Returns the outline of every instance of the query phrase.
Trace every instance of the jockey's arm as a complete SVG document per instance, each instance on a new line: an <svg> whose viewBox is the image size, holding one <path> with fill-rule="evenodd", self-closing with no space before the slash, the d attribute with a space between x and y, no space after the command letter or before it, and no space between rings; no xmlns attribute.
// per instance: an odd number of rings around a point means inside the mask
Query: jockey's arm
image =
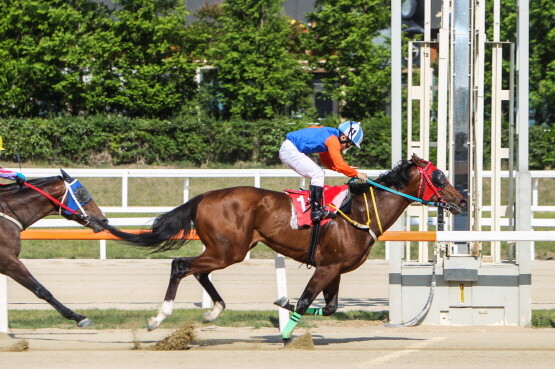
<svg viewBox="0 0 555 369"><path fill-rule="evenodd" d="M22 181L26 181L26 179L24 175L20 173L5 169L0 167L0 178L3 178L11 180Z"/></svg>
<svg viewBox="0 0 555 369"><path fill-rule="evenodd" d="M359 173L345 162L341 154L341 149L339 139L335 136L331 136L324 142L328 150L329 151L320 153L319 154L320 159L323 165L330 169L343 174L348 177L358 177Z"/></svg>

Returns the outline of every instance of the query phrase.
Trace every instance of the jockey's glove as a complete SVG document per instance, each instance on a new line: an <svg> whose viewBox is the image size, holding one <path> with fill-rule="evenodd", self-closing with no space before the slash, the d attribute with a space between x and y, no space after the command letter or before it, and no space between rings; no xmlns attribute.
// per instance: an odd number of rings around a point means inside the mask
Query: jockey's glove
<svg viewBox="0 0 555 369"><path fill-rule="evenodd" d="M22 184L27 181L26 177L21 173L17 172L14 178L14 179L18 184Z"/></svg>

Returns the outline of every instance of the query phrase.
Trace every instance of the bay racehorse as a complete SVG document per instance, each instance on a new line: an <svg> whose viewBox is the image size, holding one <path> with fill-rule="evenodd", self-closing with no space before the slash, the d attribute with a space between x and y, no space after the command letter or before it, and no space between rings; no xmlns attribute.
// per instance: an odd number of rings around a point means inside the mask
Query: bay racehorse
<svg viewBox="0 0 555 369"><path fill-rule="evenodd" d="M205 321L213 321L224 309L226 305L209 279L209 273L243 261L246 255L258 242L262 242L280 254L303 263L307 257L310 229L297 229L292 223L292 201L286 194L252 187L236 187L210 191L195 197L186 203L156 218L151 229L138 234L129 233L107 226L109 232L135 245L154 249L154 252L180 248L186 242L193 225L206 249L199 256L175 258L172 262L169 285L163 302L159 308L157 316L149 319L148 326L149 330L156 328L173 311L173 304L180 281L186 276L193 275L207 292L215 304L213 309L205 314ZM307 314L328 316L335 312L338 305L338 291L342 274L358 268L366 259L375 240L373 235L379 236L394 223L413 200L382 190L375 190L375 207L369 199L370 185L364 182L359 195L353 195L350 215L343 217L336 217L322 227L313 264L316 269L295 307L285 299L279 305L294 312L290 321L281 333L285 344L290 342L293 330L302 315ZM381 175L375 182L411 196L437 202L456 215L466 206L466 200L447 180L444 174L432 164L413 155L412 159L400 162L395 168ZM347 218L363 224L367 218L367 209L374 219L379 218L379 222L370 222L370 231L357 228ZM326 302L325 308L310 308L311 303L322 291Z"/></svg>
<svg viewBox="0 0 555 369"><path fill-rule="evenodd" d="M32 292L39 298L45 300L65 318L76 321L78 326L83 327L92 324L89 319L72 311L57 300L40 282L35 279L22 262L18 259L21 249L21 240L20 233L25 229L40 219L46 216L59 214L70 220L91 228L96 232L103 230L108 221L101 210L97 206L86 188L77 180L71 177L62 170L62 176L57 176L30 180L21 184L14 183L0 186L0 273L10 277L18 283Z"/></svg>

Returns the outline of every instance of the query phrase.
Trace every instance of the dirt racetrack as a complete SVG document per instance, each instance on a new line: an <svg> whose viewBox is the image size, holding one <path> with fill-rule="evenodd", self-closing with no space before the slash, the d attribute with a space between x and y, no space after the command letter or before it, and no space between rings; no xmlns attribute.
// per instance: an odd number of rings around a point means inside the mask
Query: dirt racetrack
<svg viewBox="0 0 555 369"><path fill-rule="evenodd" d="M214 326L197 327L198 340L187 351L153 351L145 349L172 333L175 328L164 325L152 332L141 330L97 330L93 328L64 330L56 329L13 329L10 335L0 335L0 368L82 369L87 368L234 368L384 368L555 368L555 330L517 327L444 327L424 326L408 328L389 328L369 322L332 323L309 329L315 345L314 350L284 350L277 328L225 328ZM169 273L169 260L24 260L25 264L52 293L68 306L76 310L91 308L156 308L164 295ZM248 261L213 274L213 280L230 309L273 309L272 302L276 295L273 261ZM369 261L359 269L344 276L340 291L340 309L387 310L387 263L383 261ZM537 261L533 264L532 309L555 308L555 262ZM51 308L11 280L8 284L8 309ZM298 298L312 272L287 260L288 296ZM199 304L201 296L200 288L193 279L182 282L175 308L191 308ZM28 351L10 352L18 343L28 343ZM307 330L297 329L294 336L301 336Z"/></svg>

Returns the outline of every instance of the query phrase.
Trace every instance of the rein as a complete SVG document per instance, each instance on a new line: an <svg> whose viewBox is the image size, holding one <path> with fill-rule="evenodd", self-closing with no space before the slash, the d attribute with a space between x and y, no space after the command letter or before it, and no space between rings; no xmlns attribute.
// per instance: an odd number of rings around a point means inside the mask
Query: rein
<svg viewBox="0 0 555 369"><path fill-rule="evenodd" d="M373 204L380 232L380 235L384 233L382 228L374 193L374 187L378 188L397 195L423 204L440 208L449 209L450 206L444 201L442 196L439 193L426 172L427 166L424 168L417 167L421 177L419 188L419 193L423 192L425 184L429 186L440 201L436 202L429 201L403 193L380 184L370 179L366 179L366 182L371 186L370 189ZM348 222L357 228L368 231L374 240L377 241L377 237L370 227L371 220L368 203L366 196L366 193L363 193L364 197L367 216L366 226L356 221L351 218L337 207L332 204L328 205L333 208ZM353 177L350 181L356 180Z"/></svg>
<svg viewBox="0 0 555 369"><path fill-rule="evenodd" d="M41 189L35 186L30 184L27 182L23 182L23 183L26 187L30 188L44 196L53 202L57 205L58 205L65 210L74 215L78 213L74 210L70 208ZM67 194L68 189L66 187L66 194ZM64 195L64 199L65 197L66 195Z"/></svg>
<svg viewBox="0 0 555 369"><path fill-rule="evenodd" d="M21 184L37 192L59 206L59 214L63 216L62 210L67 214L77 216L86 222L85 226L90 223L89 218L83 206L92 199L87 191L78 180L73 179L71 183L64 181L65 187L67 187L61 202L43 190L33 185L26 181ZM21 230L25 229L20 221L1 212L0 213L0 218L4 218L16 224ZM76 196L76 192L82 188L84 189L86 198L82 202L79 198L79 195ZM68 201L68 204L76 207L75 209L63 203L67 197ZM81 215L75 210L77 209L81 210Z"/></svg>
<svg viewBox="0 0 555 369"><path fill-rule="evenodd" d="M425 205L427 205L439 207L447 207L447 204L440 202L434 202L425 200L409 195L403 193L382 185L372 180L368 179L366 181L372 186L376 187L381 189L392 193L408 199L414 201L419 202Z"/></svg>

